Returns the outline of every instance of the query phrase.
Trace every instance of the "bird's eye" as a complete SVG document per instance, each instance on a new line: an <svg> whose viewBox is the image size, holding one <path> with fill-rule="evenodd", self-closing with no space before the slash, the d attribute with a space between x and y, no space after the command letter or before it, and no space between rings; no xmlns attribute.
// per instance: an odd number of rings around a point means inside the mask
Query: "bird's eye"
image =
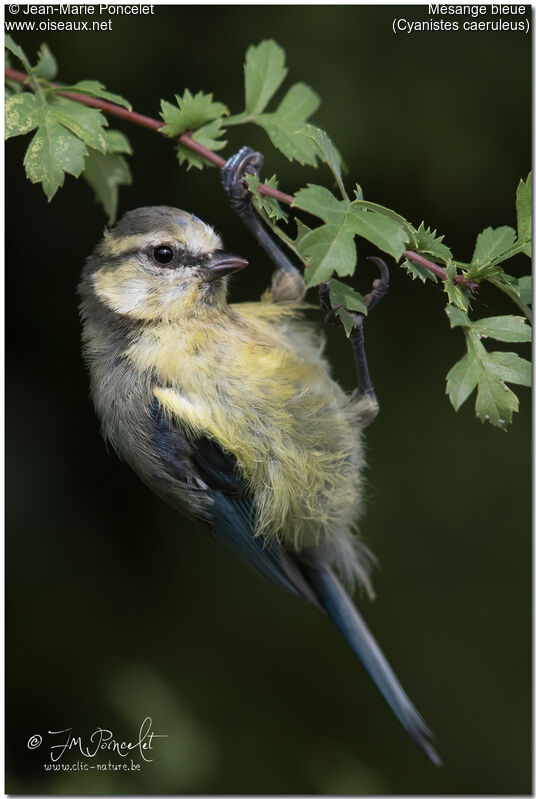
<svg viewBox="0 0 536 799"><path fill-rule="evenodd" d="M166 245L161 245L154 248L153 252L153 256L156 261L160 264L165 265L169 264L173 259L174 254L172 248Z"/></svg>

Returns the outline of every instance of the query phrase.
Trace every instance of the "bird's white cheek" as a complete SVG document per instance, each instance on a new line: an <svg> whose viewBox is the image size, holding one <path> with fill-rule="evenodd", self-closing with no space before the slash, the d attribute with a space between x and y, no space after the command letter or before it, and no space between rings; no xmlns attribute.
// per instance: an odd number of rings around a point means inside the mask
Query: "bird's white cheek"
<svg viewBox="0 0 536 799"><path fill-rule="evenodd" d="M110 308L117 313L134 317L140 319L151 319L164 313L167 315L177 304L184 295L185 291L184 282L179 280L177 274L171 271L162 275L147 274L134 264L128 263L113 271L100 270L93 276L95 295Z"/></svg>
<svg viewBox="0 0 536 799"><path fill-rule="evenodd" d="M141 310L146 307L151 292L147 281L142 276L122 274L120 269L115 273L97 272L94 276L94 286L96 295L109 307L120 314L129 314L136 310Z"/></svg>

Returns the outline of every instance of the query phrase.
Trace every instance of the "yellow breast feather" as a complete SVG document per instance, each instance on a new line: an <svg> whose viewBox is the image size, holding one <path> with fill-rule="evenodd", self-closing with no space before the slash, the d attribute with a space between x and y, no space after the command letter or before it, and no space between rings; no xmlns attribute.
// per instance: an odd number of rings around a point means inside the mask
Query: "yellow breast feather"
<svg viewBox="0 0 536 799"><path fill-rule="evenodd" d="M183 430L211 437L236 458L238 468L254 498L258 513L257 533L281 540L298 551L338 536L352 526L359 500L361 481L359 474L361 459L359 432L352 420L346 395L330 377L319 348L310 348L305 354L293 346L292 325L288 326L297 309L277 307L269 304L250 303L235 307L231 313L209 328L193 323L186 329L167 324L146 332L126 353L140 367L153 370L156 383L154 393L165 413Z"/></svg>

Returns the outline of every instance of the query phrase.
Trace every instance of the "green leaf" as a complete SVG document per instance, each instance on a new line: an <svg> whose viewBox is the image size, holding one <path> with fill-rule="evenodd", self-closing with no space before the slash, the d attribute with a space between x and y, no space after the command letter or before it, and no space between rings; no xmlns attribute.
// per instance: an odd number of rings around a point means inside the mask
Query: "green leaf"
<svg viewBox="0 0 536 799"><path fill-rule="evenodd" d="M481 281L485 279L490 280L497 277L501 278L503 271L498 261L484 264L469 265L464 271L464 275L467 279ZM506 260L512 255L506 254L505 256L500 258L500 260Z"/></svg>
<svg viewBox="0 0 536 799"><path fill-rule="evenodd" d="M286 76L285 54L282 48L272 40L266 40L257 45L253 45L247 50L245 68L246 97L245 112L228 118L227 125L233 125L252 122L263 128L275 146L291 161L295 159L302 164L316 165L316 146L310 137L297 135L302 132L309 117L318 107L320 101L318 96L310 87L303 83L296 83L288 91L275 111L265 114L265 109Z"/></svg>
<svg viewBox="0 0 536 799"><path fill-rule="evenodd" d="M192 134L192 138L199 143L211 150L218 151L222 149L226 146L227 142L219 138L220 136L225 135L226 131L222 127L222 119L218 118L206 124L199 128Z"/></svg>
<svg viewBox="0 0 536 799"><path fill-rule="evenodd" d="M494 425L506 430L506 425L512 421L512 413L518 410L518 400L516 396L505 384L501 378L497 376L497 372L510 374L505 366L501 372L497 360L492 356L505 355L505 353L487 353L482 346L476 348L468 343L468 353L449 371L447 378L447 393L456 411L470 395L474 389L478 387L476 403L476 415L482 421L489 421Z"/></svg>
<svg viewBox="0 0 536 799"><path fill-rule="evenodd" d="M27 176L32 183L42 182L45 194L50 202L59 187L63 186L65 173L78 177L84 169L84 159L87 153L84 143L46 112L42 111L38 130L29 146L24 159L24 164Z"/></svg>
<svg viewBox="0 0 536 799"><path fill-rule="evenodd" d="M22 84L17 81L9 79L5 79L5 97L7 98L12 96L17 95L23 92Z"/></svg>
<svg viewBox="0 0 536 799"><path fill-rule="evenodd" d="M489 227L480 233L477 239L471 263L472 268L484 266L505 253L511 248L514 243L516 237L515 232L511 227L505 226L494 229Z"/></svg>
<svg viewBox="0 0 536 799"><path fill-rule="evenodd" d="M398 261L406 249L409 239L409 235L405 228L397 221L382 214L358 207L352 204L351 208L352 220L354 232L362 236Z"/></svg>
<svg viewBox="0 0 536 799"><path fill-rule="evenodd" d="M248 116L261 114L287 75L287 70L285 66L285 52L274 40L264 40L258 45L251 45L246 52L246 59L244 68L245 74L245 112Z"/></svg>
<svg viewBox="0 0 536 799"><path fill-rule="evenodd" d="M89 108L66 98L52 98L52 102L46 102L43 96L24 93L8 100L7 130L9 135L18 135L39 127L27 150L24 161L27 176L32 183L41 182L49 200L53 197L59 187L63 185L65 171L78 178L84 167L84 159L87 155L86 145L105 154L107 147L104 125L107 125L107 120L98 110Z"/></svg>
<svg viewBox="0 0 536 799"><path fill-rule="evenodd" d="M117 153L132 154L132 149L129 141L125 134L120 131L111 129L113 130L105 130L106 148L107 153Z"/></svg>
<svg viewBox="0 0 536 799"><path fill-rule="evenodd" d="M443 287L448 296L450 303L465 311L469 310L469 301L466 290L462 289L458 283L456 283L454 279L457 275L457 270L455 264L451 262L446 265L446 269L447 277L443 284Z"/></svg>
<svg viewBox="0 0 536 799"><path fill-rule="evenodd" d="M490 338L507 342L530 342L532 332L524 317L509 315L483 318L476 321L471 321L466 312L454 305L449 305L445 308L452 328L460 326L465 328L479 338Z"/></svg>
<svg viewBox="0 0 536 799"><path fill-rule="evenodd" d="M303 275L308 286L316 285L329 279L335 271L341 276L353 274L357 257L353 229L347 227L348 217L342 216L339 225L324 225L311 231L302 238L298 246L299 251L303 254L306 260L306 268Z"/></svg>
<svg viewBox="0 0 536 799"><path fill-rule="evenodd" d="M96 200L102 205L107 216L108 224L113 224L117 216L119 186L132 184L132 179L130 169L126 160L122 157L121 153L132 153L130 143L124 134L116 130L105 131L106 147L106 155L93 149L89 149L85 164L83 175L95 192Z"/></svg>
<svg viewBox="0 0 536 799"><path fill-rule="evenodd" d="M359 234L398 260L406 248L408 235L404 228L395 220L378 213L361 208L344 200L338 201L330 191L320 186L310 185L297 193L292 205L323 219L325 224L311 231L301 238L298 249L307 259L308 267L305 272L306 282L311 285L328 280L335 270L340 276L352 274L355 268L356 258L354 235Z"/></svg>
<svg viewBox="0 0 536 799"><path fill-rule="evenodd" d="M341 215L346 215L349 211L349 204L343 201L337 200L333 194L326 188L322 186L312 184L308 184L307 188L301 189L296 193L292 206L300 208L322 219L326 222L336 224L339 222Z"/></svg>
<svg viewBox="0 0 536 799"><path fill-rule="evenodd" d="M471 354L467 353L450 370L447 375L447 383L446 390L452 404L457 412L461 406L470 395L476 387L481 376L481 370L480 363Z"/></svg>
<svg viewBox="0 0 536 799"><path fill-rule="evenodd" d="M367 315L367 308L365 300L361 295L349 286L333 278L329 282L330 299L333 308L341 306L348 311L352 310Z"/></svg>
<svg viewBox="0 0 536 799"><path fill-rule="evenodd" d="M246 174L245 179L249 189L254 196L256 204L260 211L265 213L269 219L276 221L280 219L287 220L288 215L281 207L277 200L265 194L260 194L258 189L260 181L258 175ZM275 174L270 179L264 181L265 185L275 189L279 186Z"/></svg>
<svg viewBox="0 0 536 799"><path fill-rule="evenodd" d="M117 131L107 139L105 127L108 123L100 111L56 94L56 90L42 90L22 50L7 36L6 45L25 65L32 75L35 83L36 93L24 92L7 100L6 107L6 136L12 136L27 133L37 127L37 131L30 143L25 155L24 162L27 177L33 183L41 182L45 193L50 201L59 187L63 185L65 173L78 177L84 169L84 159L90 156L87 147L104 155L113 151L130 151L127 138ZM40 51L36 69L43 75L52 75L54 57L44 45ZM95 93L108 99L119 99L103 91L101 84L91 81L75 84L72 89ZM125 173L125 164L119 164L116 158L115 171ZM91 164L97 159L91 154Z"/></svg>
<svg viewBox="0 0 536 799"><path fill-rule="evenodd" d="M449 248L443 242L444 235L437 236L437 232L425 227L423 221L415 233L416 239L416 247L419 252L429 255L445 263L452 259L452 254Z"/></svg>
<svg viewBox="0 0 536 799"><path fill-rule="evenodd" d="M483 370L478 386L477 398L475 407L477 416L482 422L488 421L495 426L504 429L512 420L512 413L518 411L519 402L517 397L503 382L488 371Z"/></svg>
<svg viewBox="0 0 536 799"><path fill-rule="evenodd" d="M298 246L305 235L310 232L311 228L310 228L297 217L293 217L296 224L297 232L296 238L293 243Z"/></svg>
<svg viewBox="0 0 536 799"><path fill-rule="evenodd" d="M344 308L341 308L336 311L336 315L338 316L342 323L345 330L346 336L349 337L352 331L355 326L355 321L351 314Z"/></svg>
<svg viewBox="0 0 536 799"><path fill-rule="evenodd" d="M488 372L503 381L527 386L531 385L531 363L514 352L502 352L496 351L485 354L484 363Z"/></svg>
<svg viewBox="0 0 536 799"><path fill-rule="evenodd" d="M417 247L415 236L416 232L412 225L402 216L394 211L379 204L369 201L363 200L363 191L357 183L354 192L356 199L352 203L354 206L374 211L391 219L396 222L406 230L408 238L408 242L411 247Z"/></svg>
<svg viewBox="0 0 536 799"><path fill-rule="evenodd" d="M222 129L222 120L218 118L204 125L196 130L192 135L192 139L201 144L208 149L214 151L220 150L226 146L227 142L218 139L218 136L224 135L226 131ZM212 164L208 162L199 154L193 151L179 142L176 148L180 165L185 161L188 163L187 169L194 167L201 169Z"/></svg>
<svg viewBox="0 0 536 799"><path fill-rule="evenodd" d="M53 93L69 91L99 98L123 107L129 110L133 110L130 102L119 95L106 91L104 85L98 81L90 80L83 80L71 85L64 85L56 87L47 88L47 93Z"/></svg>
<svg viewBox="0 0 536 799"><path fill-rule="evenodd" d="M521 299L519 283L519 280L515 277L506 273L501 269L498 274L493 276L490 282L500 288L511 296L513 295L517 298Z"/></svg>
<svg viewBox="0 0 536 799"><path fill-rule="evenodd" d="M63 125L90 147L104 153L106 152L106 139L104 129L108 124L106 117L98 110L60 96L55 102L46 105L46 112L50 118L54 119Z"/></svg>
<svg viewBox="0 0 536 799"><path fill-rule="evenodd" d="M327 223L301 236L298 246L299 252L305 257L307 264L304 275L307 285L314 285L328 280L335 271L341 276L352 274L356 263L355 232L350 203L343 201L338 201L330 191L320 186L310 185L296 193L292 207L297 207L323 219Z"/></svg>
<svg viewBox="0 0 536 799"><path fill-rule="evenodd" d="M36 82L36 77L24 51L12 38L9 34L5 34L4 43L5 48L17 58L23 65L28 75Z"/></svg>
<svg viewBox="0 0 536 799"><path fill-rule="evenodd" d="M280 116L282 119L300 126L317 110L320 104L320 99L318 94L309 86L301 81L292 85L283 98L276 111L270 114L262 114L261 118Z"/></svg>
<svg viewBox="0 0 536 799"><path fill-rule="evenodd" d="M266 114L259 117L254 121L263 128L268 135L273 145L282 152L289 161L295 160L304 165L316 166L316 158L314 149L311 143L297 135L301 129L301 125L288 120L281 116L275 114L271 115Z"/></svg>
<svg viewBox="0 0 536 799"><path fill-rule="evenodd" d="M524 276L518 279L518 284L520 295L521 301L527 305L532 305L532 278L529 274L529 276Z"/></svg>
<svg viewBox="0 0 536 799"><path fill-rule="evenodd" d="M531 329L526 323L524 317L509 315L502 316L490 317L481 319L470 324L472 332L484 338L491 338L502 341L509 342L527 342L531 341Z"/></svg>
<svg viewBox="0 0 536 799"><path fill-rule="evenodd" d="M528 279L528 284L526 278L522 278L518 279L501 271L499 274L487 278L489 282L507 295L522 311L530 322L531 320L531 314L529 306L526 301L527 297L521 298L521 281L525 281L523 284L526 293L527 286L530 292L530 277ZM530 303L530 294L529 292L528 298Z"/></svg>
<svg viewBox="0 0 536 799"><path fill-rule="evenodd" d="M301 133L309 116L318 108L320 102L318 96L310 87L303 83L296 83L288 91L275 112L262 114L251 119L256 124L262 127L269 136L273 144L291 161L295 158L300 164L316 165L316 145L311 138L296 134Z"/></svg>
<svg viewBox="0 0 536 799"><path fill-rule="evenodd" d="M449 304L445 309L450 323L451 329L459 326L464 327L471 327L471 322L465 312L455 305Z"/></svg>
<svg viewBox="0 0 536 799"><path fill-rule="evenodd" d="M39 49L38 54L38 59L37 63L33 68L36 75L40 78L49 81L54 79L57 73L57 64L56 60L47 44L43 43Z"/></svg>
<svg viewBox="0 0 536 799"><path fill-rule="evenodd" d="M520 317L509 317L506 322L495 317L472 323L464 312L453 306L448 306L447 311L452 327L462 326L466 337L467 353L461 360L452 367L447 376L447 392L456 411L477 387L476 414L481 421L489 421L494 425L506 430L506 425L511 422L513 412L518 410L518 398L505 384L506 382L530 385L530 363L513 352L488 352L480 342L481 329L493 330L501 340L520 340L520 336L525 334L520 331L521 323L511 321ZM505 337L515 335L515 339ZM503 324L498 330L499 321Z"/></svg>
<svg viewBox="0 0 536 799"><path fill-rule="evenodd" d="M481 280L485 278L509 295L519 306L529 318L530 313L525 302L520 298L516 280L509 275L505 275L499 264L519 253L524 253L530 257L532 248L531 235L531 175L529 174L526 182L520 181L516 194L516 202L518 235L516 240L515 232L511 227L505 226L495 229L487 228L478 237L472 261L466 272L466 276L470 279Z"/></svg>
<svg viewBox="0 0 536 799"><path fill-rule="evenodd" d="M518 186L516 194L517 227L518 231L518 239L522 242L528 242L531 240L532 220L531 185L531 174L530 172L525 182L521 180Z"/></svg>
<svg viewBox="0 0 536 799"><path fill-rule="evenodd" d="M26 134L38 126L40 118L39 113L40 113L41 103L39 99L34 93L28 92L23 92L7 99L5 103L5 138Z"/></svg>
<svg viewBox="0 0 536 799"><path fill-rule="evenodd" d="M407 272L414 281L418 277L423 283L429 279L433 282L437 282L437 276L421 265L406 258L401 265Z"/></svg>
<svg viewBox="0 0 536 799"><path fill-rule="evenodd" d="M315 152L320 159L330 167L344 199L348 199L342 178L342 163L340 154L326 132L311 124L307 124L305 127L298 131L298 135L305 136L313 141Z"/></svg>
<svg viewBox="0 0 536 799"><path fill-rule="evenodd" d="M161 100L161 116L166 124L158 131L170 137L176 137L188 130L193 131L229 113L227 108L224 104L213 101L213 93L207 94L200 91L194 96L187 88L182 96L176 95L177 106Z"/></svg>

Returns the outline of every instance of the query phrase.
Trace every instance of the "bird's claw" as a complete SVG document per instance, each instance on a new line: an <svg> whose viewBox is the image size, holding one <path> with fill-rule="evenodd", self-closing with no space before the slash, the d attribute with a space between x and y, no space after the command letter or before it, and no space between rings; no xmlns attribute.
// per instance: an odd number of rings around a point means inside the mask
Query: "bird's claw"
<svg viewBox="0 0 536 799"><path fill-rule="evenodd" d="M388 293L389 285L389 271L387 266L381 258L377 257L370 257L366 260L369 260L376 264L380 272L380 277L373 280L372 291L365 295L364 298L368 312ZM340 319L337 315L337 311L344 306L340 305L333 308L330 297L329 288L329 282L319 284L319 301L321 310L325 312L324 323L339 325L342 324ZM346 310L354 320L356 327L362 325L364 316L362 313L357 312L347 309Z"/></svg>
<svg viewBox="0 0 536 799"><path fill-rule="evenodd" d="M383 259L376 257L368 257L367 259L375 264L378 268L380 272L380 277L374 280L372 291L364 297L369 312L377 303L387 295L389 288L389 270Z"/></svg>
<svg viewBox="0 0 536 799"><path fill-rule="evenodd" d="M264 158L262 154L245 145L236 153L228 159L221 169L221 181L225 192L233 209L239 211L250 205L252 201L252 195L244 180L245 174L259 175L262 168Z"/></svg>

